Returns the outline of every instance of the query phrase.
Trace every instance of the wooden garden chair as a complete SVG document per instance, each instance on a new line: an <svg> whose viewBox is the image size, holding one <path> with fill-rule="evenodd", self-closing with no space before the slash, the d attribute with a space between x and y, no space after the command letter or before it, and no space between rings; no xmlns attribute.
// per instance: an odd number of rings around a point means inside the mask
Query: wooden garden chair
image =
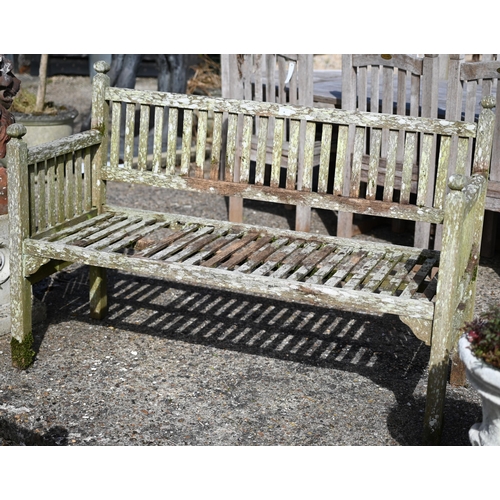
<svg viewBox="0 0 500 500"><path fill-rule="evenodd" d="M221 54L222 96L227 98L294 104L309 106L313 106L313 54ZM265 134L266 130L259 129L259 124L256 118L252 137L251 160L256 162L258 158L269 166L272 162L273 139L270 133L273 127L269 125L269 132L266 151L258 151L257 146L259 134ZM308 232L310 228L311 208L306 206L296 206L296 222L295 229ZM229 220L233 222L243 222L243 199L231 197L229 201ZM302 182L303 166L303 149L299 153L299 167L297 173L297 184L299 188ZM281 163L283 168L286 168L288 156L287 140L285 134ZM315 145L315 156L314 165L319 165L320 142ZM303 126L300 134L306 134ZM235 164L235 171L238 172L239 166Z"/></svg>
<svg viewBox="0 0 500 500"><path fill-rule="evenodd" d="M437 54L426 54L423 58L405 54L347 54L342 56L342 109L425 117L437 117L438 107L439 59ZM423 248L429 248L431 224L423 222L416 222L414 245ZM353 233L353 214L339 212L338 217L337 236L351 237ZM380 160L378 164L378 185L383 185L386 166L389 134L382 134L380 149ZM410 160L416 164L413 158L403 158L403 136L400 134L396 160L396 176L401 176L403 163ZM370 158L365 154L362 158L362 172L365 180L370 166ZM429 173L427 181L429 185L427 203L432 200L434 170ZM419 172L414 170L411 182L411 193L415 193ZM349 185L346 181L343 189L349 189ZM352 139L354 136L354 130L350 130ZM367 146L359 144L365 151ZM346 176L351 174L346 168ZM401 179L395 185L401 184Z"/></svg>

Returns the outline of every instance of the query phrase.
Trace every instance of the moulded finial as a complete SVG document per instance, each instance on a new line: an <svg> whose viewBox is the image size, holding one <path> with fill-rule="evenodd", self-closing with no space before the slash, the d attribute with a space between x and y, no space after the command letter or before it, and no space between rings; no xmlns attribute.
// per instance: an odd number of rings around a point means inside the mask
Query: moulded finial
<svg viewBox="0 0 500 500"><path fill-rule="evenodd" d="M461 190L465 187L467 183L467 179L464 175L458 174L452 174L449 179L448 184L450 189L455 190Z"/></svg>
<svg viewBox="0 0 500 500"><path fill-rule="evenodd" d="M27 131L26 127L22 124L18 123L15 123L8 126L7 130L7 134L12 138L16 138L21 139L27 132Z"/></svg>
<svg viewBox="0 0 500 500"><path fill-rule="evenodd" d="M481 101L481 104L483 108L491 109L495 107L496 105L496 101L494 96L492 95L487 95L489 96L485 96Z"/></svg>
<svg viewBox="0 0 500 500"><path fill-rule="evenodd" d="M101 73L106 74L110 69L110 64L107 62L102 60L94 63L94 69L97 73Z"/></svg>

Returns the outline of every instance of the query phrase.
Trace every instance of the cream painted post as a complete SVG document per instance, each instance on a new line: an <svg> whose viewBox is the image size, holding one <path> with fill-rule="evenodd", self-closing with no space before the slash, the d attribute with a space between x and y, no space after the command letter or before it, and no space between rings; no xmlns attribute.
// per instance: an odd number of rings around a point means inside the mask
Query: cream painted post
<svg viewBox="0 0 500 500"><path fill-rule="evenodd" d="M14 124L8 127L7 132L11 138L7 146L7 164L9 179L9 194L8 198L9 220L10 270L11 306L11 342L12 362L15 367L25 369L32 363L35 354L32 348L33 341L32 330L32 290L31 283L25 278L24 267L23 244L30 232L27 157L28 153L27 145L22 139L26 132L26 128L20 124Z"/></svg>
<svg viewBox="0 0 500 500"><path fill-rule="evenodd" d="M92 204L98 209L98 213L102 213L102 208L105 202L106 194L106 186L101 174L101 169L107 162L107 153L109 117L109 107L105 98L105 94L110 85L110 80L106 73L110 70L110 65L104 61L98 61L93 65L96 72L93 82L92 111L92 115L91 128L99 130L103 135L102 142L94 158L92 168ZM90 316L95 319L102 319L106 314L108 310L107 289L107 274L106 269L93 266L89 266L90 304Z"/></svg>

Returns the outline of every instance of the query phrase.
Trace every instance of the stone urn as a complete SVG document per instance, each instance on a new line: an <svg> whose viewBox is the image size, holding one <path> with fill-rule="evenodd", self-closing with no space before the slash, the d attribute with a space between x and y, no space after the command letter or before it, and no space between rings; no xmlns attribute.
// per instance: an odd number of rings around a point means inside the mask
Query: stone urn
<svg viewBox="0 0 500 500"><path fill-rule="evenodd" d="M23 139L30 147L45 143L71 135L73 132L75 118L77 117L78 113L76 109L69 107L65 107L59 109L57 114L28 114L13 112L16 123L21 123L26 127L27 132Z"/></svg>
<svg viewBox="0 0 500 500"><path fill-rule="evenodd" d="M472 387L478 391L482 401L482 413L483 419L481 423L474 424L469 431L469 440L473 446L500 446L500 370L488 364L474 355L470 349L470 344L465 335L460 338L458 347L460 356L465 365L467 378Z"/></svg>

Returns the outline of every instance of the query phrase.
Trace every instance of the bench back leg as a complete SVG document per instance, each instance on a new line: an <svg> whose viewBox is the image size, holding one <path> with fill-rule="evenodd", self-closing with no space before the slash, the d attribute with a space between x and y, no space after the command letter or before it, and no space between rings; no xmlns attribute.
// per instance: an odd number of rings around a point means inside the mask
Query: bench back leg
<svg viewBox="0 0 500 500"><path fill-rule="evenodd" d="M107 287L107 273L106 269L93 266L89 266L90 310L90 314L91 318L100 320L104 318L108 310Z"/></svg>

